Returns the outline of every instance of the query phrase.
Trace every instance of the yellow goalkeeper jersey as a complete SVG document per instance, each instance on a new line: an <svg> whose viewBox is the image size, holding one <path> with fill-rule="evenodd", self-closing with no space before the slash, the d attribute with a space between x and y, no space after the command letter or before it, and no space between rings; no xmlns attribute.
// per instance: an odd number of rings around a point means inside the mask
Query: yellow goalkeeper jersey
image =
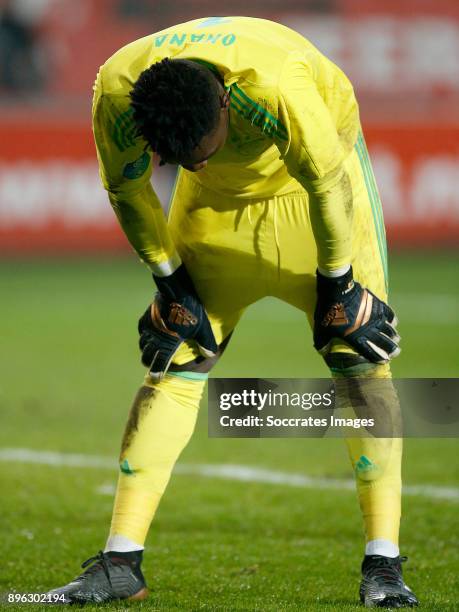
<svg viewBox="0 0 459 612"><path fill-rule="evenodd" d="M262 198L291 192L299 188L298 182L309 192L314 233L318 244L323 241L321 265L332 269L348 263L351 198L343 162L350 154L357 139L359 124L358 108L352 86L343 72L302 36L286 27L266 20L242 17L216 17L196 20L174 26L131 43L119 50L101 67L96 81L93 110L93 124L102 180L123 228L137 252L159 274L167 274L176 267L178 259L156 196L151 188L152 157L141 137L137 137L128 94L142 71L165 58L195 60L217 72L230 92L230 116L228 137L224 147L193 178L209 189L239 198Z"/></svg>

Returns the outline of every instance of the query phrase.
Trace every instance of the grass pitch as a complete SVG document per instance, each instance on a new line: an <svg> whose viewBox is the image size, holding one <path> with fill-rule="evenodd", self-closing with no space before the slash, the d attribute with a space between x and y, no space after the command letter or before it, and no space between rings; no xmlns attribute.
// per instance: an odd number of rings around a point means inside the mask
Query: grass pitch
<svg viewBox="0 0 459 612"><path fill-rule="evenodd" d="M6 447L113 457L113 469L53 466L10 461L1 463L1 537L0 592L38 593L70 581L79 571L79 564L103 547L110 519L112 496L101 493L116 481L116 458L127 411L143 373L137 349L136 320L152 297L148 272L133 259L53 262L1 262L3 326L0 359L0 451ZM153 595L143 604L113 603L107 609L191 610L358 610L359 567L363 551L362 524L353 491L289 487L281 484L246 483L176 473L165 494L148 539L144 568ZM396 377L457 377L459 328L458 313L457 254L392 256L391 301L399 314L403 351L392 367ZM279 302L267 299L247 311L224 357L212 373L216 376L327 377L327 371L311 347L311 335L302 314ZM408 583L419 596L424 610L458 610L459 604L458 500L435 499L426 495L405 496L401 538L402 553L410 556L404 572ZM238 440L207 439L206 409L203 405L196 433L180 459L181 464L237 464L344 480L351 476L343 443L339 439L317 440L286 439ZM404 480L405 484L459 487L457 439L410 440L405 441ZM20 610L25 606L0 603L2 610ZM27 605L28 610L42 610L45 606Z"/></svg>

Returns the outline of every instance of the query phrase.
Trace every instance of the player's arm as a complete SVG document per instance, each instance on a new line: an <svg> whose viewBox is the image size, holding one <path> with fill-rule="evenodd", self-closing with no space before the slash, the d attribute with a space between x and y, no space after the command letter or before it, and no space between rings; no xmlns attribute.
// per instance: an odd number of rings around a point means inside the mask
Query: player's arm
<svg viewBox="0 0 459 612"><path fill-rule="evenodd" d="M319 91L311 67L304 58L292 56L287 62L279 83L279 116L286 128L286 138L278 140L278 145L290 174L296 178L308 192L311 223L318 251L317 302L315 314L314 345L323 354L327 354L332 338L343 338L362 355L372 362L383 363L400 352L397 345L398 338L394 326L396 321L393 311L374 295L353 279L351 263L353 200L351 184L344 162L351 151L355 140L348 131L345 138L340 138L332 116ZM344 81L342 91L334 91L329 94L341 96L351 116L346 127L351 131L354 123L356 137L358 125L358 112L352 91ZM336 88L341 86L338 82L323 85Z"/></svg>
<svg viewBox="0 0 459 612"><path fill-rule="evenodd" d="M153 303L139 321L140 345L143 363L149 368L152 379L159 380L164 376L175 353L185 340L195 339L202 353L208 357L216 352L217 346L205 311L200 301L190 277L181 260L170 235L165 216L158 198L151 185L152 160L143 140L136 137L136 131L130 119L128 97L104 95L100 73L95 86L93 106L93 127L101 178L119 222L130 243L142 259L151 269L158 291Z"/></svg>
<svg viewBox="0 0 459 612"><path fill-rule="evenodd" d="M353 208L352 195L349 179L343 163L350 151L346 149L339 137L329 110L319 92L312 73L313 69L300 55L292 54L285 64L279 83L279 118L286 129L286 138L276 141L288 170L304 187L309 194L311 223L318 249L318 261L319 269L326 273L348 267L351 261L351 235Z"/></svg>
<svg viewBox="0 0 459 612"><path fill-rule="evenodd" d="M178 267L181 262L170 235L161 205L150 183L152 171L152 154L146 150L144 140L136 138L135 129L129 109L129 99L127 95L105 94L103 87L103 73L101 70L95 83L92 118L94 135L101 179L118 220L130 243L142 259L151 269L153 273L163 277Z"/></svg>

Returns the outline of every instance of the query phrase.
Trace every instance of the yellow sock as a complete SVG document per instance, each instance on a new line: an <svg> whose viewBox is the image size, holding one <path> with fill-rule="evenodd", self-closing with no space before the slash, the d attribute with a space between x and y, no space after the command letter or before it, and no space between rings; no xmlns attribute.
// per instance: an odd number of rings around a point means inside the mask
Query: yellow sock
<svg viewBox="0 0 459 612"><path fill-rule="evenodd" d="M144 384L138 392L130 412L123 439L120 457L120 472L115 500L110 532L110 536L121 535L143 546L153 518L163 493L169 481L172 470L181 452L188 442L193 432L206 379L201 375L197 377L191 373L183 373L179 375L167 375L159 384L152 384L147 376Z"/></svg>
<svg viewBox="0 0 459 612"><path fill-rule="evenodd" d="M356 479L358 497L365 528L366 541L387 540L398 546L399 531L401 511L401 479L402 437L394 437L389 438L347 437L346 443ZM397 394L391 383L378 384L378 380L391 378L389 365L381 365L372 369L365 374L360 374L357 378L367 378L366 384L362 387L366 406L366 416L371 416L371 411L383 411L393 428L395 435L401 435L399 426L400 410ZM356 383L356 378L337 378L338 385L349 383L350 387ZM351 407L354 399L348 397L347 401ZM368 379L375 379L374 384ZM362 402L362 396L358 399Z"/></svg>
<svg viewBox="0 0 459 612"><path fill-rule="evenodd" d="M366 542L380 539L389 541L398 546L400 520L401 512L401 473L402 439L398 438L389 439L347 438L346 442L356 478L358 498L364 522Z"/></svg>

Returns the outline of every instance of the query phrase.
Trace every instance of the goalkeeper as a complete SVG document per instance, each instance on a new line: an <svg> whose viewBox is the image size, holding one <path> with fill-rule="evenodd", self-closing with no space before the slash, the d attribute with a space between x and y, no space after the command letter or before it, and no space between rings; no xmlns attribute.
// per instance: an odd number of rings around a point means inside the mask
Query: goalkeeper
<svg viewBox="0 0 459 612"><path fill-rule="evenodd" d="M267 295L274 296L304 311L313 330L314 344L335 377L348 381L358 378L390 378L389 360L399 353L395 314L387 304L387 259L381 206L360 124L358 108L351 83L339 69L303 37L285 27L269 21L239 17L219 17L188 22L141 39L122 48L101 67L94 89L93 124L101 177L118 220L135 251L150 268L158 291L139 322L140 346L147 373L131 409L122 444L119 477L110 533L104 551L86 562L90 567L71 583L52 592L63 594L69 603L129 598L142 600L148 593L141 568L145 538L177 458L191 437L208 372L221 355L246 307ZM401 439L347 438L366 534L360 597L366 606L399 607L416 605L417 599L403 581L398 543L401 490ZM180 166L167 221L150 182L153 151L162 162ZM370 410L374 399L379 409L396 410L396 394L383 398L364 395Z"/></svg>

